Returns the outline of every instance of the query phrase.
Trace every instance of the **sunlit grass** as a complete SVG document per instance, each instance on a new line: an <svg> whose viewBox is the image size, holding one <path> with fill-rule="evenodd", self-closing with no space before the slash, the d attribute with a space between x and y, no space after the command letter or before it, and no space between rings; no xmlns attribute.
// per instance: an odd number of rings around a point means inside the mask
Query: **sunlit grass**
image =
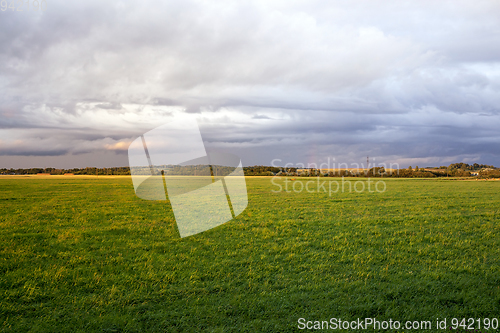
<svg viewBox="0 0 500 333"><path fill-rule="evenodd" d="M235 220L203 233L183 239L179 239L170 205L166 202L141 200L134 195L130 177L77 177L41 178L1 177L0 182L0 327L3 331L38 332L72 331L77 332L202 331L294 331L300 317L312 320L328 320L332 317L350 319L370 317L401 320L434 320L438 317L498 317L500 312L500 253L499 222L500 182L392 179L386 181L387 189L384 193L340 193L330 196L326 193L273 193L270 178L247 178L250 206Z"/></svg>

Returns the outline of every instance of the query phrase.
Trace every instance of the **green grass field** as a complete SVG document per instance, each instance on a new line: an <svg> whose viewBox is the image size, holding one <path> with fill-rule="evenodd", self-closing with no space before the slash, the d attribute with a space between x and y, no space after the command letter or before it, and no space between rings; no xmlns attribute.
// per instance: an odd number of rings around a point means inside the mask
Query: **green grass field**
<svg viewBox="0 0 500 333"><path fill-rule="evenodd" d="M136 197L129 177L0 177L0 330L7 332L276 332L298 331L298 319L315 320L373 318L380 320L430 320L434 324L437 318L500 318L500 182L474 181L388 179L385 193L339 193L329 197L327 193L273 193L270 178L247 178L249 204L246 210L234 220L206 232L183 239L179 238L170 206L167 202L144 201Z"/></svg>

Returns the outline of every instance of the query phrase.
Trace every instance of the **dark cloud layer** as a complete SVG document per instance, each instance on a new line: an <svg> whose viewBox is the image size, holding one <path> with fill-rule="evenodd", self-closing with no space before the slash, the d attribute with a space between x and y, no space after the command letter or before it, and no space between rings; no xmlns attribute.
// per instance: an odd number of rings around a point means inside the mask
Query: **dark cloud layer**
<svg viewBox="0 0 500 333"><path fill-rule="evenodd" d="M206 119L205 135L210 144L229 147L245 157L246 164L268 164L275 158L296 162L321 161L329 158L348 163L359 163L368 155L389 163L435 165L461 161L500 164L497 129L500 121L500 5L494 1L432 1L394 2L359 0L326 4L321 1L168 1L156 3L86 1L82 2L49 1L45 12L0 12L0 167L33 166L53 161L53 166L122 165L129 141L182 110Z"/></svg>

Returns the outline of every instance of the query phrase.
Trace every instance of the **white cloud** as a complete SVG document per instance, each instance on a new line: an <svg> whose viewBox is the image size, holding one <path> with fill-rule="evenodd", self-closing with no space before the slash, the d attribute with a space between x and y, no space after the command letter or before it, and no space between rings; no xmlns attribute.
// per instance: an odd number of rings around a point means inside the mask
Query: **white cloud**
<svg viewBox="0 0 500 333"><path fill-rule="evenodd" d="M213 119L228 114L244 120L246 127L224 139L222 131L218 139L246 149L268 146L265 155L280 154L279 146L290 145L290 150L308 149L313 140L320 145L313 149L318 159L329 155L332 139L346 158L358 158L368 153L404 160L442 155L465 159L483 156L500 162L492 145L497 138L493 128L497 123L500 84L499 3L492 1L433 1L397 2L358 0L326 4L320 1L168 1L155 4L89 1L74 3L51 1L44 13L2 13L0 43L0 129L0 155L35 153L42 155L121 149L123 142L168 117L170 112L202 112ZM247 154L261 163L255 151Z"/></svg>

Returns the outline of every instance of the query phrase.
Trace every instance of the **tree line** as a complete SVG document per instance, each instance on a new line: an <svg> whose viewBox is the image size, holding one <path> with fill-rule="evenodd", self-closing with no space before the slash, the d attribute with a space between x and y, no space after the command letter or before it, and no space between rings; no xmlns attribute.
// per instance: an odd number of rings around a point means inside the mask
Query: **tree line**
<svg viewBox="0 0 500 333"><path fill-rule="evenodd" d="M249 166L243 168L245 176L290 176L313 177L380 177L413 178L456 177L500 178L500 169L491 165L479 164L455 163L447 166L419 168L418 166L401 169L397 169L387 170L383 167L373 167L369 169L337 170L324 170L311 168L307 169L290 168L269 166ZM79 175L131 175L130 167L119 167L105 168L87 167L85 168L61 169L54 168L0 169L0 174L5 175L32 175L39 174L62 175L68 174ZM226 176L233 172L234 168L216 165L211 166L203 165L180 166L178 165L166 165L157 167L157 174L160 174L162 169L166 175ZM150 174L150 167L143 167L144 174Z"/></svg>
<svg viewBox="0 0 500 333"><path fill-rule="evenodd" d="M62 175L66 174L83 175L130 175L130 171L129 167L120 167L104 168L88 167L84 168L62 169L53 168L49 167L50 168L39 168L17 169L9 168L11 169L5 169L7 168L0 169L0 174L5 175L32 175L39 174Z"/></svg>

